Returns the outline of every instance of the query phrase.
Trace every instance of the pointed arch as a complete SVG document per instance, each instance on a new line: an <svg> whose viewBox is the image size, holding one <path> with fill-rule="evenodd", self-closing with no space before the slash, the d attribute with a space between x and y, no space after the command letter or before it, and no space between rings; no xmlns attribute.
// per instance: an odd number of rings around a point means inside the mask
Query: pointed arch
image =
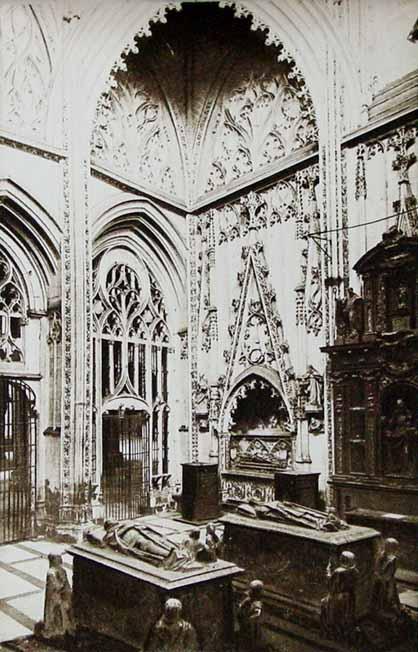
<svg viewBox="0 0 418 652"><path fill-rule="evenodd" d="M181 315L185 313L186 307L186 247L180 231L160 208L150 200L143 198L135 198L112 203L94 216L92 221L93 255L95 257L107 249L121 246L146 261L172 307L176 306L176 311L169 309L169 315L173 330L180 327ZM180 222L185 218L175 216Z"/></svg>
<svg viewBox="0 0 418 652"><path fill-rule="evenodd" d="M26 291L30 310L39 311L46 311L50 286L58 282L60 271L60 251L61 230L58 223L37 200L10 179L4 177L0 182L0 246L9 258L14 258L18 264L18 271L22 284Z"/></svg>

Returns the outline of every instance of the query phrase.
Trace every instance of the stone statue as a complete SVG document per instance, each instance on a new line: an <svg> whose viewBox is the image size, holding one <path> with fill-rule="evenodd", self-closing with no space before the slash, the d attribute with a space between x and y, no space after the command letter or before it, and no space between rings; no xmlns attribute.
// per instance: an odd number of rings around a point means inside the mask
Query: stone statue
<svg viewBox="0 0 418 652"><path fill-rule="evenodd" d="M220 536L217 534L215 525L213 523L209 523L206 527L206 534L205 543L211 559L211 561L215 561L223 556L223 542Z"/></svg>
<svg viewBox="0 0 418 652"><path fill-rule="evenodd" d="M373 593L373 605L379 611L387 614L391 613L398 616L401 612L401 607L395 577L399 544L397 540L393 538L389 538L385 540L383 550L377 559L375 571L375 581Z"/></svg>
<svg viewBox="0 0 418 652"><path fill-rule="evenodd" d="M307 366L307 371L301 378L301 388L306 400L306 409L321 411L323 410L323 379L321 374L311 365Z"/></svg>
<svg viewBox="0 0 418 652"><path fill-rule="evenodd" d="M257 652L262 649L261 622L263 610L263 604L261 600L264 587L263 581L257 580L253 580L249 585L245 598L239 603L237 614L237 618L239 626L238 637L238 652Z"/></svg>
<svg viewBox="0 0 418 652"><path fill-rule="evenodd" d="M62 556L54 554L48 554L49 566L46 579L46 586L44 608L44 620L36 624L35 629L35 635L44 639L53 640L59 640L74 634L74 627L72 609L72 591L67 576L66 572L62 564Z"/></svg>
<svg viewBox="0 0 418 652"><path fill-rule="evenodd" d="M166 601L163 614L152 628L145 646L145 652L197 652L198 648L197 638L195 630L191 624L181 618L182 604L178 599L171 598Z"/></svg>
<svg viewBox="0 0 418 652"><path fill-rule="evenodd" d="M200 530L196 528L190 531L187 540L183 544L190 557L191 560L202 561L208 561L208 554L205 546L200 540Z"/></svg>
<svg viewBox="0 0 418 652"><path fill-rule="evenodd" d="M120 522L114 521L105 521L104 526L91 529L85 533L84 538L88 542L101 547L108 547L119 552L136 557L144 561L167 570L182 571L191 570L202 566L181 546L167 540L155 529L149 524L141 523L141 519Z"/></svg>
<svg viewBox="0 0 418 652"><path fill-rule="evenodd" d="M416 434L413 421L412 413L408 408L405 402L402 398L398 398L394 409L391 415L382 419L382 427L384 450L384 469L386 473L408 473L413 471L414 463L413 457L414 441Z"/></svg>
<svg viewBox="0 0 418 652"><path fill-rule="evenodd" d="M359 334L363 333L364 327L364 302L363 298L356 294L352 288L348 288L346 299L336 299L336 306L335 315L337 332L337 336L344 339L346 338L353 339L357 338Z"/></svg>
<svg viewBox="0 0 418 652"><path fill-rule="evenodd" d="M245 503L241 501L236 507L236 511L246 516L253 518L267 519L316 530L332 532L350 528L348 524L336 516L335 511L324 512L286 501L274 501L267 503L263 503L254 499ZM228 499L228 503L238 503L233 499Z"/></svg>
<svg viewBox="0 0 418 652"><path fill-rule="evenodd" d="M356 562L355 555L349 551L344 551L341 553L339 565L333 569L330 561L327 568L328 594L321 602L321 624L325 634L331 638L343 641L347 641L352 640L356 627L356 592L359 572L356 566Z"/></svg>

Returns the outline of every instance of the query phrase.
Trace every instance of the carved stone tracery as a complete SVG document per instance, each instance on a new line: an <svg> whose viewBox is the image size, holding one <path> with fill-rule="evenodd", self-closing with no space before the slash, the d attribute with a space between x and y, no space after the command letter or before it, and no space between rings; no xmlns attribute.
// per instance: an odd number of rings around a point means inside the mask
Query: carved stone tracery
<svg viewBox="0 0 418 652"><path fill-rule="evenodd" d="M0 254L0 361L5 362L23 362L24 356L22 334L21 330L26 321L27 308L25 296L13 265L5 257Z"/></svg>

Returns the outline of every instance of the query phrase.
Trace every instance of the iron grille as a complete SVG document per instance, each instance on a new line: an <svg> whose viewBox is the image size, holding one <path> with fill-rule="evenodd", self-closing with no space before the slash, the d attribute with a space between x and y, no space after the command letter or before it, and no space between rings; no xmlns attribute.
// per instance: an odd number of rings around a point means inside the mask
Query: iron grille
<svg viewBox="0 0 418 652"><path fill-rule="evenodd" d="M149 434L148 415L141 411L126 411L121 412L111 411L103 416L103 472L102 485L105 508L107 518L118 520L134 518L147 510L149 503L150 469Z"/></svg>
<svg viewBox="0 0 418 652"><path fill-rule="evenodd" d="M35 395L33 391L27 384L20 380L0 376L0 543L17 540L30 537L33 531L35 507L37 419L35 408Z"/></svg>

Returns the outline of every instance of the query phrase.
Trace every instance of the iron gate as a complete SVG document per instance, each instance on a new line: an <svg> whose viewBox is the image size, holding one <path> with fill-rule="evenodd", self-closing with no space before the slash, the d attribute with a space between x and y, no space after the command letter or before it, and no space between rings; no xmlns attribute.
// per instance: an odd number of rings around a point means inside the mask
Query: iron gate
<svg viewBox="0 0 418 652"><path fill-rule="evenodd" d="M103 446L103 465L102 488L106 517L117 520L135 518L145 511L149 504L150 469L149 450L149 433L148 416L144 411L111 411L103 416L102 438Z"/></svg>
<svg viewBox="0 0 418 652"><path fill-rule="evenodd" d="M0 543L26 538L31 535L33 523L36 479L35 475L36 461L37 419L35 408L35 395L31 388L23 381L0 376Z"/></svg>

